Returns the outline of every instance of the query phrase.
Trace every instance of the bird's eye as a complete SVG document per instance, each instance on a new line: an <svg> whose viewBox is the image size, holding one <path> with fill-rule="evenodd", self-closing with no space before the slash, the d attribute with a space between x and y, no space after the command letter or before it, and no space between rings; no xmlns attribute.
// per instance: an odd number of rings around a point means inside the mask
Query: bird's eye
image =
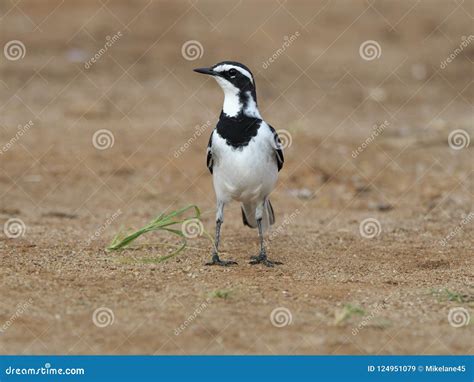
<svg viewBox="0 0 474 382"><path fill-rule="evenodd" d="M237 70L232 68L233 69L231 69L228 71L229 75L233 77L234 76L237 74Z"/></svg>

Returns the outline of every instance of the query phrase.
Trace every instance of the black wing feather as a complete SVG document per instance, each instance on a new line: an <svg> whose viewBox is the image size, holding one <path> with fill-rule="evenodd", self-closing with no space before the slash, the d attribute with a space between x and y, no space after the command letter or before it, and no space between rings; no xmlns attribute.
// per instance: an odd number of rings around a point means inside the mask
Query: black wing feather
<svg viewBox="0 0 474 382"><path fill-rule="evenodd" d="M273 135L275 146L274 145L278 169L279 172L283 166L284 162L284 157L280 139L277 133L273 127L269 125L270 128L273 134Z"/></svg>
<svg viewBox="0 0 474 382"><path fill-rule="evenodd" d="M209 141L207 147L207 166L211 174L213 173L213 167L212 148L212 139L214 131L213 131L210 136Z"/></svg>

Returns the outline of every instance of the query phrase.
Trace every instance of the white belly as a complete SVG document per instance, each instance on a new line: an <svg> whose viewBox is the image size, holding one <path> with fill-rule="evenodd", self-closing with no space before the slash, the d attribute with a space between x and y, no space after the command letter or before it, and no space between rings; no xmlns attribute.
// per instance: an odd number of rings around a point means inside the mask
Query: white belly
<svg viewBox="0 0 474 382"><path fill-rule="evenodd" d="M259 201L268 196L275 186L278 175L278 171L275 156L272 145L272 135L269 129L260 128L256 137L253 138L248 145L242 148L238 149L233 148L225 143L225 140L216 134L213 135L212 150L212 154L214 163L213 170L213 181L217 199L226 202L233 200L244 202Z"/></svg>

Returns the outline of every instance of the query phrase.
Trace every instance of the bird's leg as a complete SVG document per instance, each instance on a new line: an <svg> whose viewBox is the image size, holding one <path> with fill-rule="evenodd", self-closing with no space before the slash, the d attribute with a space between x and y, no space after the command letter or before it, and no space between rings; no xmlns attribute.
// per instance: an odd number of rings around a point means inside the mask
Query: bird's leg
<svg viewBox="0 0 474 382"><path fill-rule="evenodd" d="M280 262L272 261L267 258L266 250L265 247L263 230L262 225L262 216L259 212L259 208L257 208L257 223L260 245L260 251L258 256L251 257L250 263L252 265L261 263L269 267L273 267L274 265L278 265L283 264ZM262 205L265 206L265 203ZM263 215L263 208L262 213Z"/></svg>
<svg viewBox="0 0 474 382"><path fill-rule="evenodd" d="M218 255L218 251L220 239L221 226L223 222L224 203L219 201L217 205L216 224L215 240L214 247L212 253L212 257L211 262L206 263L205 265L214 265L227 266L237 264L235 261L229 261L221 260Z"/></svg>

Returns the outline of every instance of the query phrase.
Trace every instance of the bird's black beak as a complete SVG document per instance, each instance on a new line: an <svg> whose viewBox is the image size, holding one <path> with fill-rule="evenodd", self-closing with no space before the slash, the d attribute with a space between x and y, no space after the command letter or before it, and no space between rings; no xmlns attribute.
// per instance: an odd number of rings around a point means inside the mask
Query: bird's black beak
<svg viewBox="0 0 474 382"><path fill-rule="evenodd" d="M196 71L195 72L208 75L214 75L218 74L210 68L197 68L192 70Z"/></svg>

